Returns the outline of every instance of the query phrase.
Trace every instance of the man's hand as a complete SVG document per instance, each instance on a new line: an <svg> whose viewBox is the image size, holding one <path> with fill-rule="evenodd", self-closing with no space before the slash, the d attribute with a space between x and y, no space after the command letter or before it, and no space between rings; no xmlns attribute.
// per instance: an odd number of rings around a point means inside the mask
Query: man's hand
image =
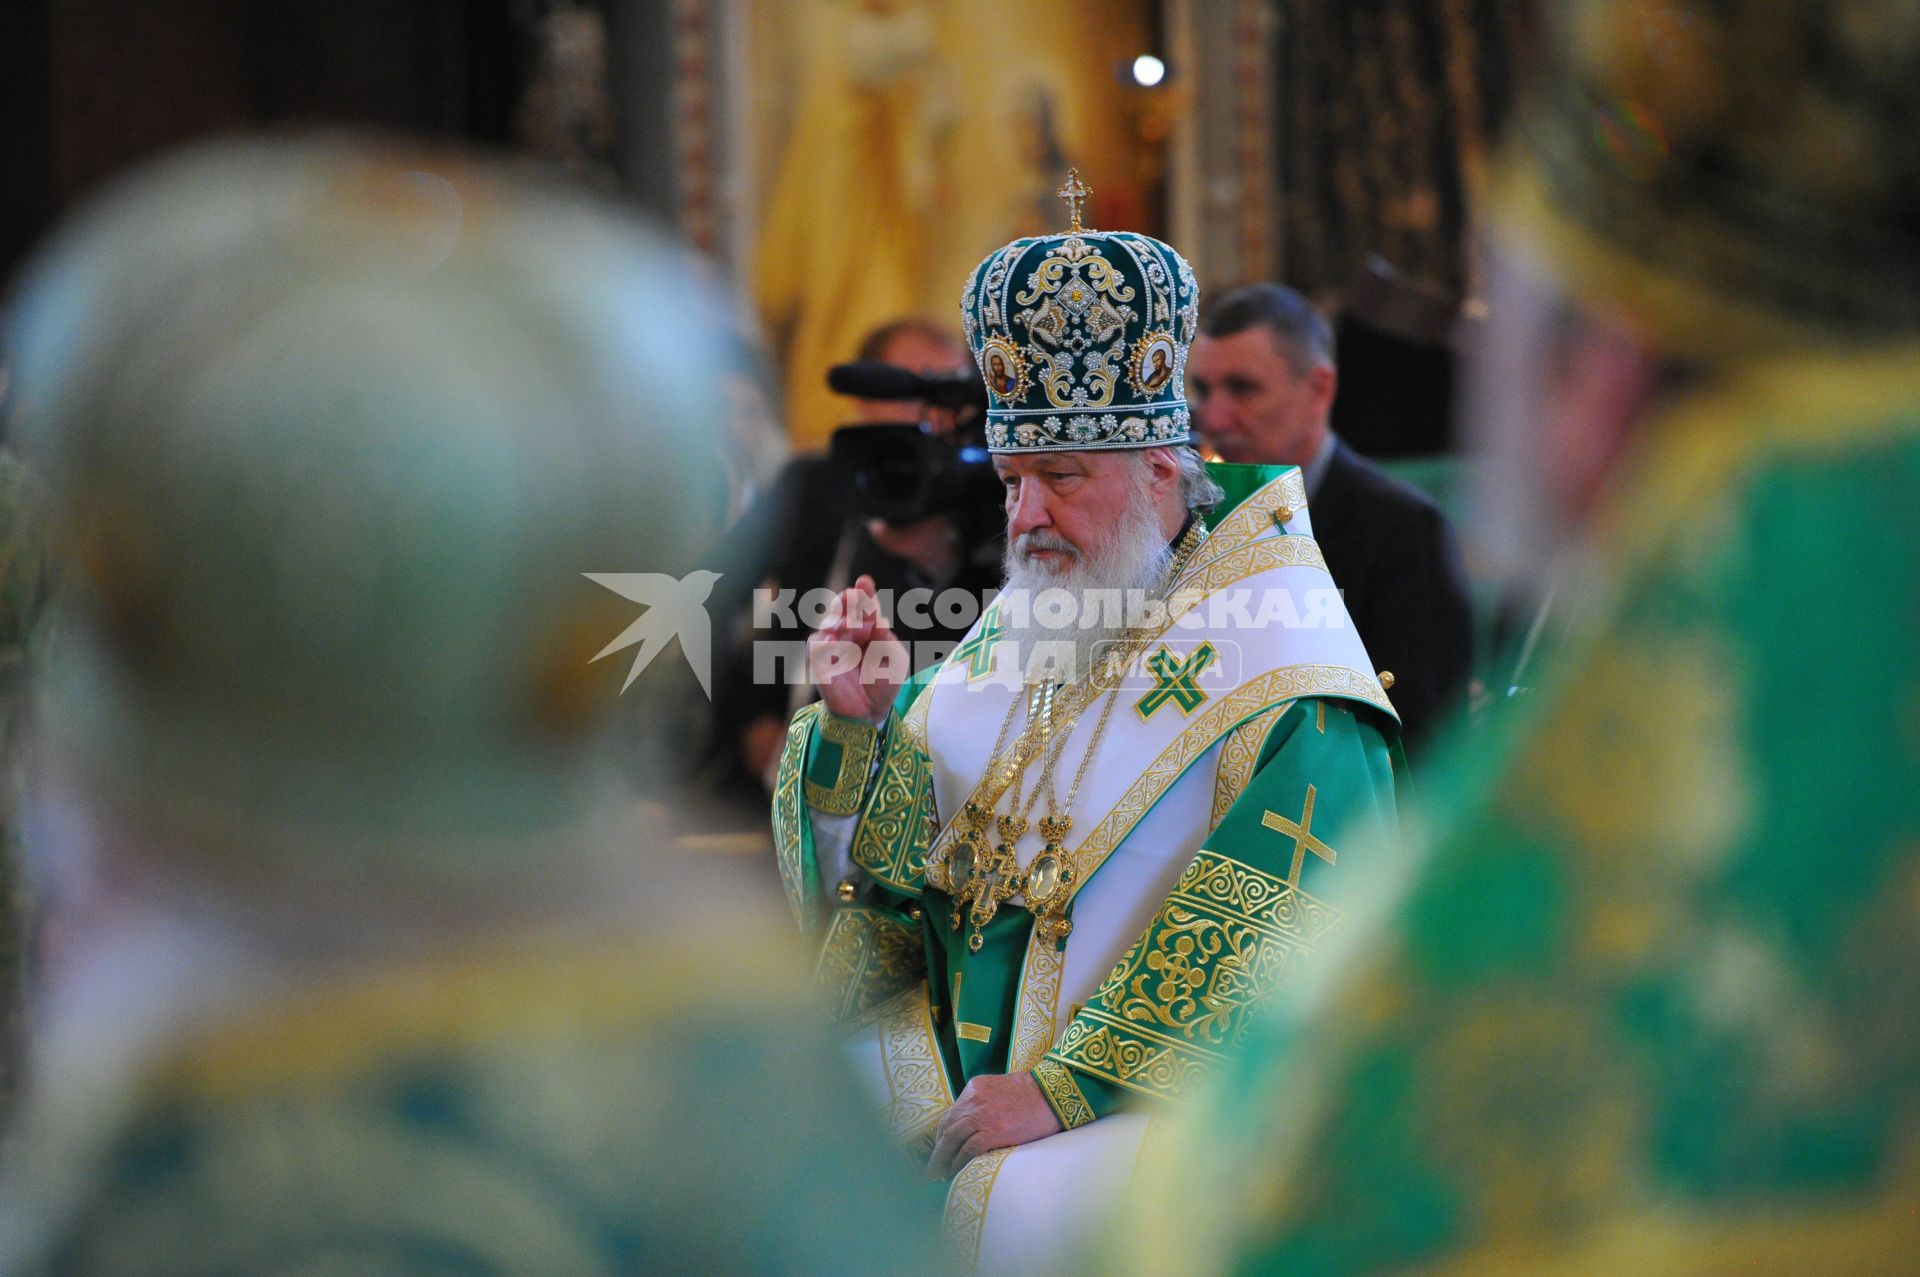
<svg viewBox="0 0 1920 1277"><path fill-rule="evenodd" d="M846 718L858 718L877 724L885 718L898 691L911 671L907 651L882 618L872 578L864 575L834 598L822 625L808 640L809 675L830 711Z"/></svg>
<svg viewBox="0 0 1920 1277"><path fill-rule="evenodd" d="M941 1121L928 1170L937 1178L949 1178L975 1157L991 1150L1020 1145L1057 1133L1063 1129L1030 1073L977 1076L969 1081Z"/></svg>

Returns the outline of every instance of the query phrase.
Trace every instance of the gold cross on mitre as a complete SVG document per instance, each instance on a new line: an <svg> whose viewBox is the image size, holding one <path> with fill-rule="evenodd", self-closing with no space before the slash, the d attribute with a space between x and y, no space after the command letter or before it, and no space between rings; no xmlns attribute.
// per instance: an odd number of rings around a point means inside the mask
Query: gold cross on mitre
<svg viewBox="0 0 1920 1277"><path fill-rule="evenodd" d="M1091 194L1091 189L1081 181L1077 169L1070 167L1066 181L1056 192L1057 196L1067 204L1071 222L1069 233L1079 233L1085 229L1082 224L1082 204Z"/></svg>

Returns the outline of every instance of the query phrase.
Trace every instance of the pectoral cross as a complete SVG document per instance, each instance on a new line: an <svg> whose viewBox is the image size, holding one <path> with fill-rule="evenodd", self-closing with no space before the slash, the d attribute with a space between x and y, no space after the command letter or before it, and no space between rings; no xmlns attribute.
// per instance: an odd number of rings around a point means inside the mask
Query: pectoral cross
<svg viewBox="0 0 1920 1277"><path fill-rule="evenodd" d="M1336 862L1337 852L1312 834L1311 826L1316 796L1315 786L1308 784L1303 811L1298 823L1269 810L1263 814L1262 823L1264 827L1274 830L1295 840L1291 869L1285 880L1291 886L1298 887L1305 855L1310 851L1331 865Z"/></svg>
<svg viewBox="0 0 1920 1277"><path fill-rule="evenodd" d="M1081 203L1091 195L1091 188L1081 182L1077 169L1070 167L1066 181L1055 194L1067 204L1071 222L1069 233L1080 233L1083 229Z"/></svg>
<svg viewBox="0 0 1920 1277"><path fill-rule="evenodd" d="M969 906L968 917L972 930L967 943L971 951L979 953L984 943L982 928L992 922L1000 906L1018 890L1019 866L1010 842L1003 840L996 845L993 851L975 873L970 892L961 898Z"/></svg>

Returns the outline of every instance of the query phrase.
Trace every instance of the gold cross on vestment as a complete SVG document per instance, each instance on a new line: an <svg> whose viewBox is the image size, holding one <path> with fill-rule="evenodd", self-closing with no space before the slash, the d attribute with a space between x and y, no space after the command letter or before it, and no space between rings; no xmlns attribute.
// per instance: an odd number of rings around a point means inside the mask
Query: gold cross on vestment
<svg viewBox="0 0 1920 1277"><path fill-rule="evenodd" d="M1315 786L1308 784L1302 815L1297 823L1269 810L1263 813L1262 825L1295 840L1291 869L1285 880L1290 886L1298 887L1305 855L1310 851L1331 865L1336 862L1337 852L1312 834L1311 826L1316 796Z"/></svg>
<svg viewBox="0 0 1920 1277"><path fill-rule="evenodd" d="M1083 229L1081 203L1091 195L1091 189L1080 180L1077 168L1070 168L1066 181L1055 194L1067 204L1071 222L1069 233L1080 233Z"/></svg>

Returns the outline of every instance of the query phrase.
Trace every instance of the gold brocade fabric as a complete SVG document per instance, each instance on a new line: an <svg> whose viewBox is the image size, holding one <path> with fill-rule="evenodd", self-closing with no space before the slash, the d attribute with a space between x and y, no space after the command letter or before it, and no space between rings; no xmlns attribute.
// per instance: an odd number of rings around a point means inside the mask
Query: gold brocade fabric
<svg viewBox="0 0 1920 1277"><path fill-rule="evenodd" d="M804 997L751 937L735 937L721 963L703 946L657 933L610 937L590 948L495 939L488 956L358 971L350 982L305 981L297 995L170 1040L145 1074L135 1102L44 1257L10 1273L66 1275L352 1272L437 1277L452 1272L591 1274L884 1273L941 1269L934 1204L913 1192L843 1071L838 1048ZM68 1183L64 1167L39 1160L46 1183ZM884 1239L869 1231L875 1210L889 1223Z"/></svg>
<svg viewBox="0 0 1920 1277"><path fill-rule="evenodd" d="M1875 1275L1905 1271L1920 1240L1920 1058L1910 1026L1920 993L1920 609L1920 533L1910 509L1920 470L1920 359L1892 356L1789 360L1752 369L1674 420L1617 523L1608 615L1492 736L1427 777L1438 807L1409 873L1382 875L1372 905L1335 933L1348 964L1308 1014L1275 1021L1221 1077L1205 1117L1174 1141L1169 1167L1141 1195L1117 1271L1321 1275L1654 1272L1692 1277L1763 1271Z"/></svg>

